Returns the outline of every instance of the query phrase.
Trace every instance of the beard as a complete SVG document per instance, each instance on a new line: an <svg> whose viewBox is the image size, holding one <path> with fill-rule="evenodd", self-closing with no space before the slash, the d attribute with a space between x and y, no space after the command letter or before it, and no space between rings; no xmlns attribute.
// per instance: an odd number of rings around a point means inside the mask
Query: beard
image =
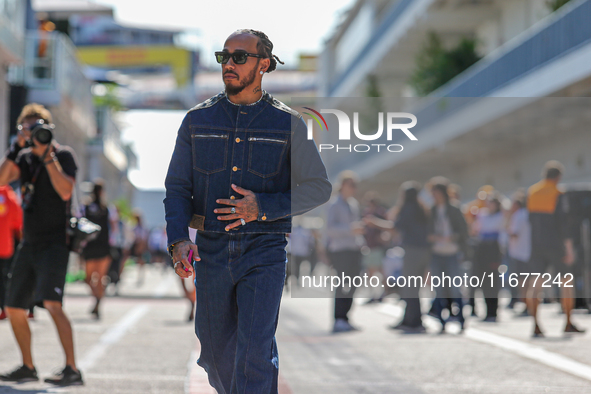
<svg viewBox="0 0 591 394"><path fill-rule="evenodd" d="M226 83L225 86L226 93L229 95L236 95L243 91L245 87L253 83L256 77L256 72L258 64L258 58L257 63L255 67L251 71L250 73L245 76L243 80L239 82L237 86L231 86Z"/></svg>

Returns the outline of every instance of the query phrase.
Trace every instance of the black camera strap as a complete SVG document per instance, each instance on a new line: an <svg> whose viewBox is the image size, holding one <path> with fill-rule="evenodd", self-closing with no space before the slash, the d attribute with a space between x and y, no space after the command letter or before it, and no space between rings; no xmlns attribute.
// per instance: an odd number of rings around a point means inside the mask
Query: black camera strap
<svg viewBox="0 0 591 394"><path fill-rule="evenodd" d="M48 146L42 156L39 160L40 161L34 171L31 181L21 184L22 206L24 210L28 209L32 200L32 199L36 192L36 185L35 185L42 168L45 166L44 161L47 154L49 152L50 146ZM29 173L33 172L32 165L34 156L31 151L31 157L26 159L29 169Z"/></svg>
<svg viewBox="0 0 591 394"><path fill-rule="evenodd" d="M50 149L51 145L48 145L48 146L43 154L40 158L39 160L40 162L36 170L34 175L33 175L31 183L34 184L36 181L40 173L41 169L45 167L45 159Z"/></svg>
<svg viewBox="0 0 591 394"><path fill-rule="evenodd" d="M48 145L48 146L43 154L39 160L40 162L36 169L34 174L31 180L31 184L35 184L41 170L44 166L45 157L46 157L48 153L51 146L52 145Z"/></svg>

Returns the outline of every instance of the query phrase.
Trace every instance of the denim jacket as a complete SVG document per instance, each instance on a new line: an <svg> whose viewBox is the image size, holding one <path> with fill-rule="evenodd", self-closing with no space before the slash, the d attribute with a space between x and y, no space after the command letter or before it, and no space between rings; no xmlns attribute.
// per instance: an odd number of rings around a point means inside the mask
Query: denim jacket
<svg viewBox="0 0 591 394"><path fill-rule="evenodd" d="M213 209L229 206L217 204L216 199L239 199L243 197L230 187L234 184L255 193L259 211L258 219L229 231L233 234L248 233L287 233L291 231L291 216L304 213L326 202L330 198L331 188L324 165L313 140L307 140L307 129L302 116L264 91L260 101L250 105L238 105L230 102L224 91L189 110L180 127L165 182L166 194L164 201L169 245L182 240L188 240L188 226L201 231L225 233L225 226L234 221L219 221Z"/></svg>

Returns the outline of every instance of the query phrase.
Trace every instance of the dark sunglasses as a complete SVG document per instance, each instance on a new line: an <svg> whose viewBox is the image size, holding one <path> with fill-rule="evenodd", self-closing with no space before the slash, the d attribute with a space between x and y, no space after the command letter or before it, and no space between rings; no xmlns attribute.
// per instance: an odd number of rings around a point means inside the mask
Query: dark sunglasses
<svg viewBox="0 0 591 394"><path fill-rule="evenodd" d="M264 56L256 54L248 53L244 51L237 51L233 53L226 52L222 51L217 51L219 52L215 52L216 61L220 64L226 64L231 57L235 64L245 64L249 57L264 58Z"/></svg>

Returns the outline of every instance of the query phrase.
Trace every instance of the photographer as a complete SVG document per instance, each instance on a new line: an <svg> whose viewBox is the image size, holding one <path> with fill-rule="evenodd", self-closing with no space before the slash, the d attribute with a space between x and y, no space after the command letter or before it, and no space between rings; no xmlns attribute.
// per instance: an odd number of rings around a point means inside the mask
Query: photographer
<svg viewBox="0 0 591 394"><path fill-rule="evenodd" d="M31 335L26 312L32 301L48 310L56 326L66 359L66 367L57 375L44 381L58 385L83 385L82 377L75 364L72 330L70 322L62 308L62 303L69 253L67 245L66 226L70 216L70 201L75 181L77 166L73 151L69 147L59 145L53 138L51 113L40 104L28 104L23 109L17 121L18 127L17 140L11 146L0 166L0 186L20 179L24 216L24 237L18 248L7 289L6 310L16 339L21 352L23 365L11 372L0 376L0 380L22 382L38 380L31 353Z"/></svg>

